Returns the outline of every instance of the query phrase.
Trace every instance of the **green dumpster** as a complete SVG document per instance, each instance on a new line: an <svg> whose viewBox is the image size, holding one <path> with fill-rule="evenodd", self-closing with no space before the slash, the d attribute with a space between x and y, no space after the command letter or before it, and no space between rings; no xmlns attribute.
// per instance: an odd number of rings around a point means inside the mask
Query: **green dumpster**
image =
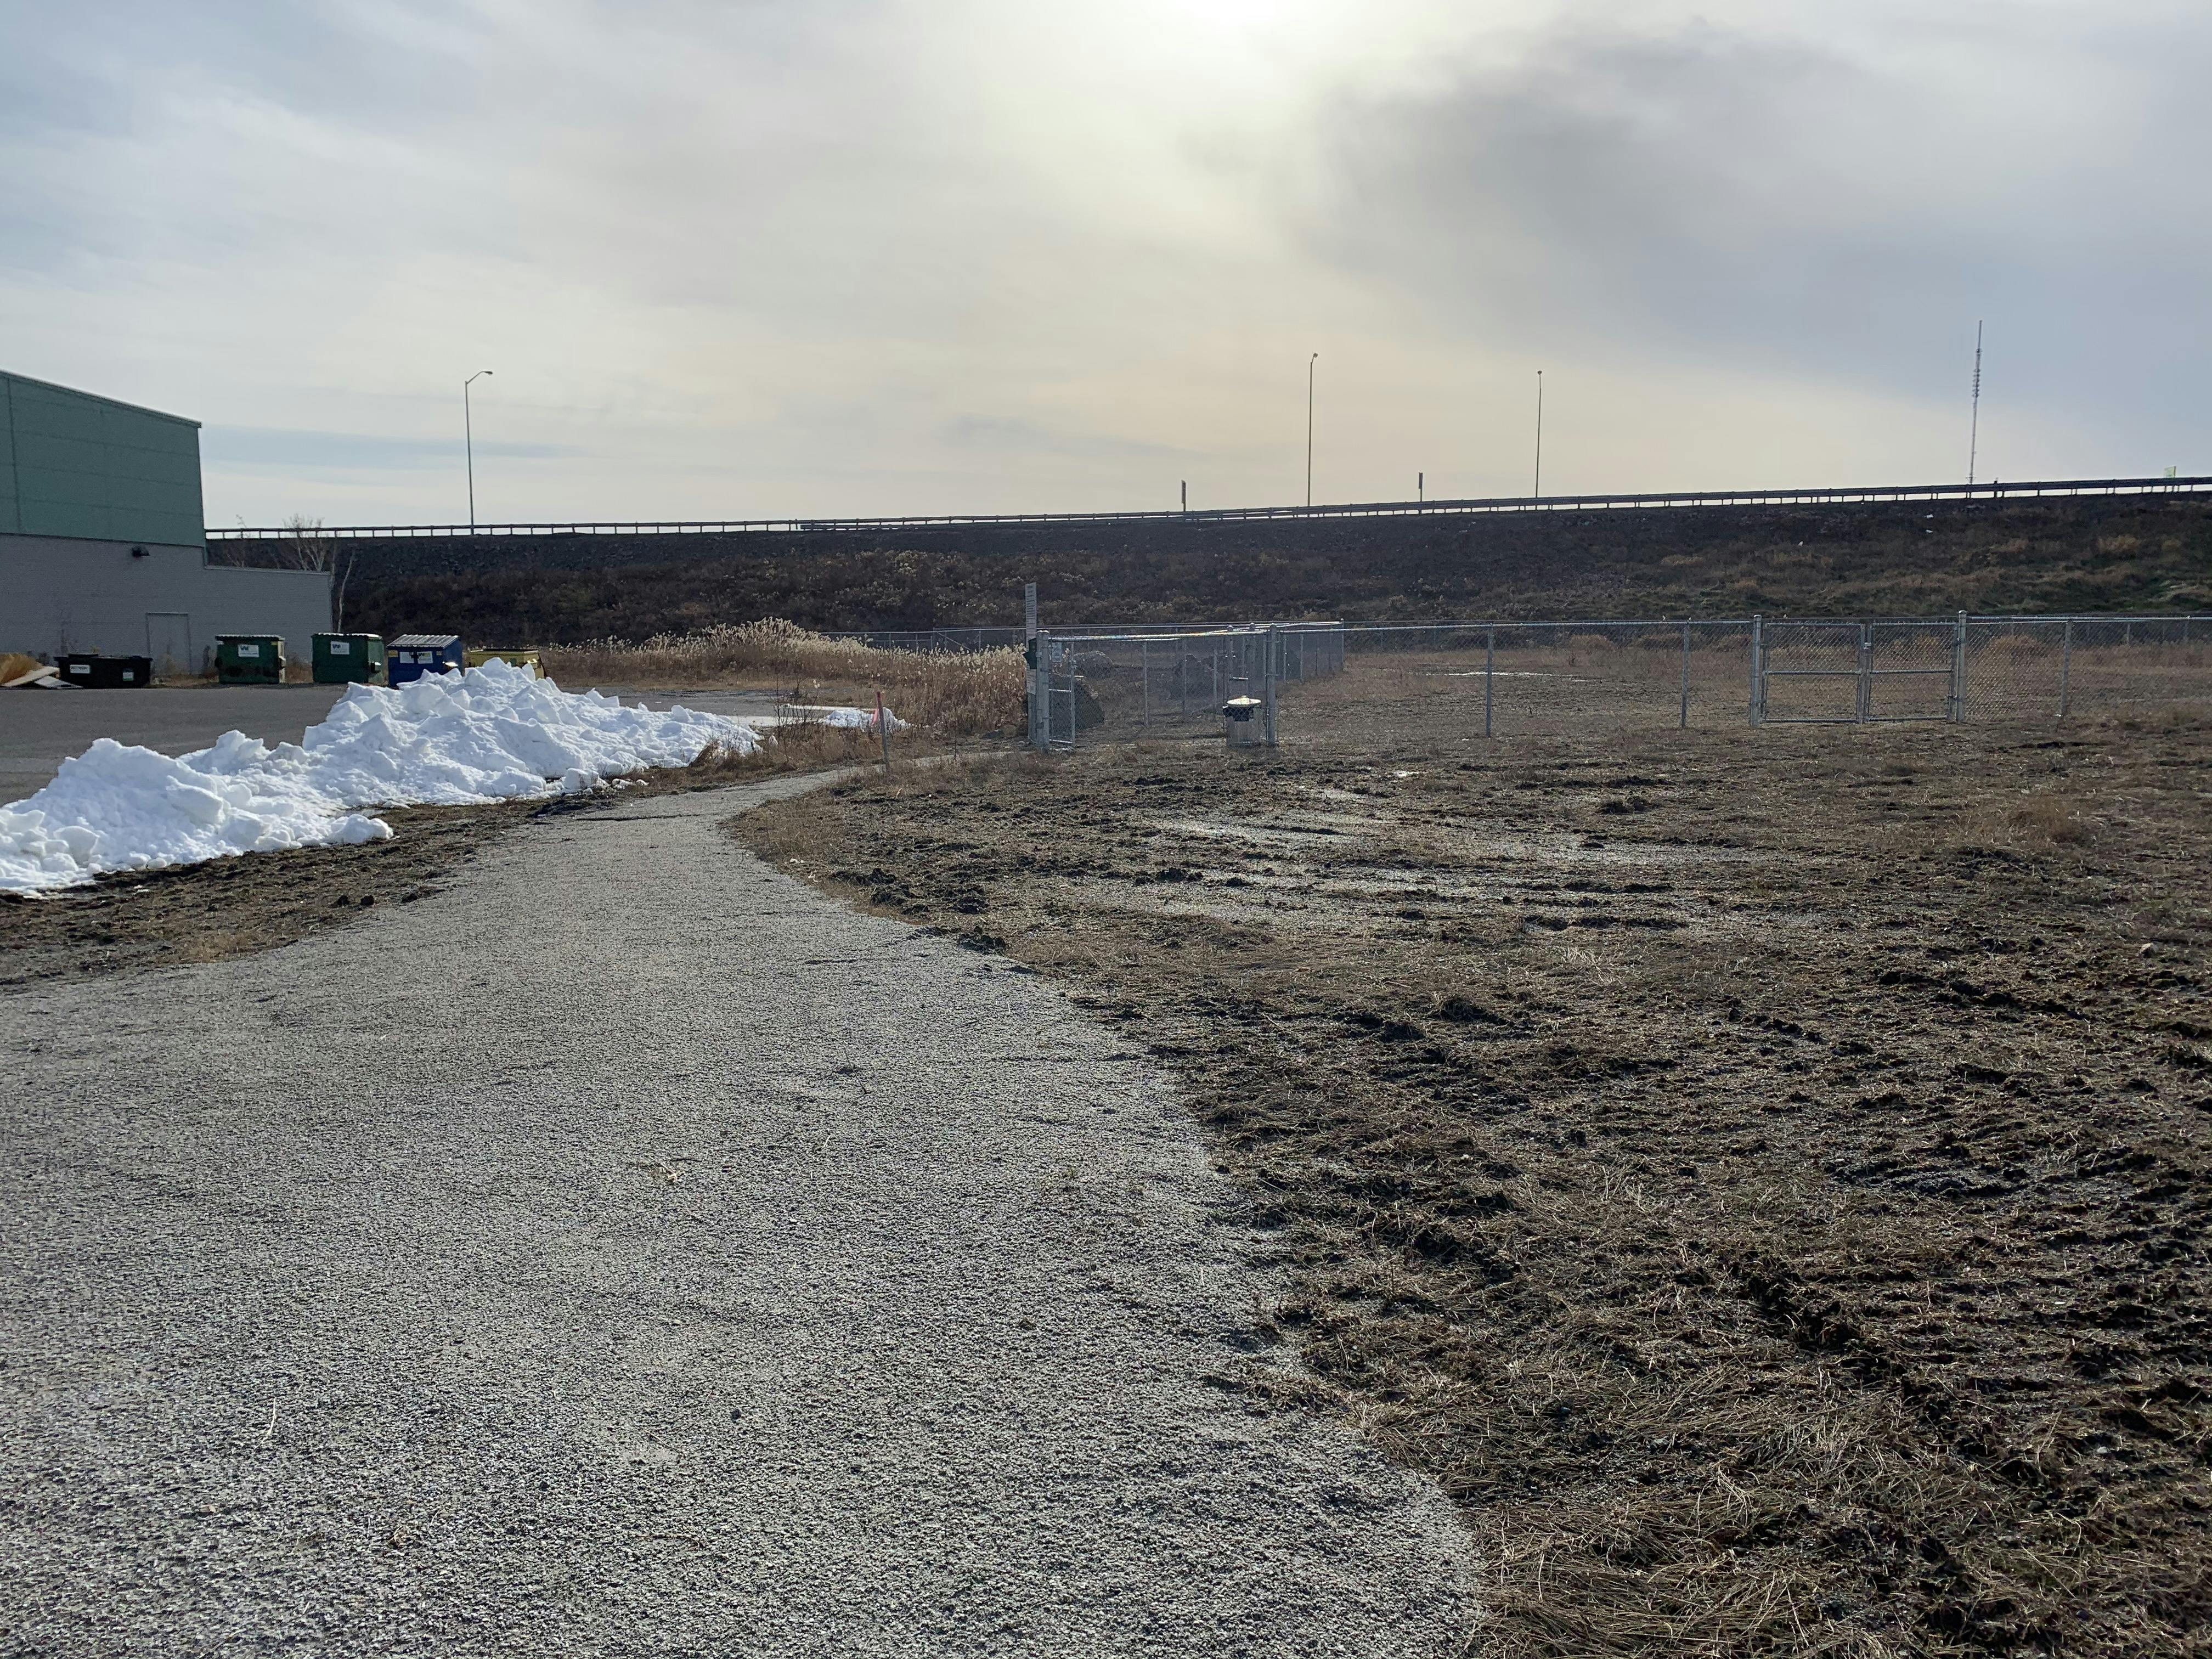
<svg viewBox="0 0 2212 1659"><path fill-rule="evenodd" d="M386 672L386 643L380 636L367 634L316 633L313 637L313 678L318 684L380 681Z"/></svg>
<svg viewBox="0 0 2212 1659"><path fill-rule="evenodd" d="M216 639L217 678L220 684L283 684L284 670L284 641L278 635L217 635Z"/></svg>

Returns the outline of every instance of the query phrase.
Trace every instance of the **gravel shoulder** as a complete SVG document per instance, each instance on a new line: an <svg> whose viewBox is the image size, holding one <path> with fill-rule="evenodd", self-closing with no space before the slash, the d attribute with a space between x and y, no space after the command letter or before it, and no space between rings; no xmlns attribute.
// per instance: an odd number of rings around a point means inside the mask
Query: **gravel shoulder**
<svg viewBox="0 0 2212 1659"><path fill-rule="evenodd" d="M12 1103L0 1133L0 1547L14 1568L0 1610L0 1653L197 1654L235 1641L270 1653L1425 1655L1452 1651L1470 1626L1465 1534L1433 1486L1385 1463L1337 1419L1265 1405L1294 1364L1255 1316L1267 1291L1176 1094L1154 1066L1014 964L823 900L746 855L719 828L734 810L806 786L790 778L529 820L486 844L443 888L279 949L189 967L30 984L0 994Z"/></svg>

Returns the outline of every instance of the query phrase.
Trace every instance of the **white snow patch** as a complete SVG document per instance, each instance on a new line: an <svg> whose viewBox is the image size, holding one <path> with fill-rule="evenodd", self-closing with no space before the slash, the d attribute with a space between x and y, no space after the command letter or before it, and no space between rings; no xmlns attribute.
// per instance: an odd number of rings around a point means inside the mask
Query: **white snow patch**
<svg viewBox="0 0 2212 1659"><path fill-rule="evenodd" d="M761 725L812 724L853 729L873 731L877 724L874 709L851 707L784 704L782 714L762 718ZM908 724L887 708L884 712L886 725L893 733L908 728Z"/></svg>
<svg viewBox="0 0 2212 1659"><path fill-rule="evenodd" d="M83 884L105 872L188 864L247 852L388 839L390 826L355 809L367 806L471 803L581 792L623 772L687 765L714 743L750 754L761 741L751 723L678 707L662 712L626 706L594 690L574 694L496 660L457 676L426 677L397 689L354 684L300 744L268 745L234 730L210 748L177 758L104 738L63 765L53 781L27 800L0 808L0 892L33 893ZM840 724L872 726L873 710L838 711Z"/></svg>

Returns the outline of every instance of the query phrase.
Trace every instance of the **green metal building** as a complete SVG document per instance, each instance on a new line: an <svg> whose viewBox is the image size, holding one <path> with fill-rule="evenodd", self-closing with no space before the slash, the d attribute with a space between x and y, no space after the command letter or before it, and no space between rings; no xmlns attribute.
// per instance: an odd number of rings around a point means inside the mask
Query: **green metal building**
<svg viewBox="0 0 2212 1659"><path fill-rule="evenodd" d="M330 580L327 572L244 568L208 563L197 422L0 370L0 647L47 657L74 651L151 657L158 675L204 672L218 634L271 634L305 642L331 624Z"/></svg>
<svg viewBox="0 0 2212 1659"><path fill-rule="evenodd" d="M198 446L198 422L0 372L0 534L205 547Z"/></svg>

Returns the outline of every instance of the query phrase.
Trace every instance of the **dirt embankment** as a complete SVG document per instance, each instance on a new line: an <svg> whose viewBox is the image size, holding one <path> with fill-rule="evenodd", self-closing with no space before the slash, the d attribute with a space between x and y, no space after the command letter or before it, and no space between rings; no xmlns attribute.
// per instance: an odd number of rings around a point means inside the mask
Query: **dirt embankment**
<svg viewBox="0 0 2212 1659"><path fill-rule="evenodd" d="M1328 1399L1460 1499L1496 1573L1489 1651L1510 1654L2100 1655L2212 1652L2212 1004L2207 985L2206 728L2176 721L2087 728L1747 732L1420 747L1340 738L1231 762L1214 746L1137 748L867 776L741 819L738 835L831 890L1034 964L1171 1062L1287 1277L1267 1329L1299 1346Z"/></svg>
<svg viewBox="0 0 2212 1659"><path fill-rule="evenodd" d="M1047 620L1060 623L1319 616L1361 619L1949 614L1954 611L2212 611L2212 503L2186 496L2051 500L1971 507L1923 504L1691 509L1255 523L1158 522L1137 526L757 536L512 537L349 544L349 623L389 634L434 627L491 641L550 643L612 636L633 639L774 616L818 629L1018 624L1023 581L1037 581Z"/></svg>

